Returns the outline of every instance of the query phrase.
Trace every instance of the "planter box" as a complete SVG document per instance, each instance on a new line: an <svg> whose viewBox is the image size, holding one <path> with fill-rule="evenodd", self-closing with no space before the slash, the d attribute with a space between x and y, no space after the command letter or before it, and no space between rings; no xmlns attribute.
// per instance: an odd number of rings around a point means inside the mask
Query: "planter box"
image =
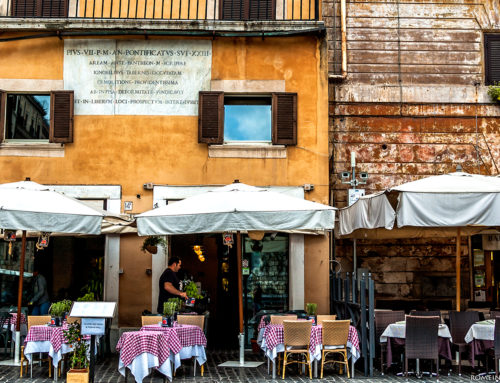
<svg viewBox="0 0 500 383"><path fill-rule="evenodd" d="M67 376L66 383L88 383L89 381L89 373L88 369L77 370L75 369L71 369L67 372Z"/></svg>

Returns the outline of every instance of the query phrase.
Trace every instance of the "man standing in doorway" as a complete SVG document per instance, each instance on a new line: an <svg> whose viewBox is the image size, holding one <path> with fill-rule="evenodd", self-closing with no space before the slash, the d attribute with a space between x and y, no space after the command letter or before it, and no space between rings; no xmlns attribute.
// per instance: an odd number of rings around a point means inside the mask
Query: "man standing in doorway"
<svg viewBox="0 0 500 383"><path fill-rule="evenodd" d="M45 277L39 273L39 269L35 268L33 275L33 292L31 301L29 305L33 305L32 315L44 315L48 314L50 303L49 296L47 290L47 283Z"/></svg>
<svg viewBox="0 0 500 383"><path fill-rule="evenodd" d="M158 301L157 312L161 314L163 313L163 305L168 299L173 298L180 297L187 300L187 294L181 291L181 283L177 276L177 272L180 270L182 261L177 257L171 257L168 262L168 267L162 274L159 281L159 294Z"/></svg>

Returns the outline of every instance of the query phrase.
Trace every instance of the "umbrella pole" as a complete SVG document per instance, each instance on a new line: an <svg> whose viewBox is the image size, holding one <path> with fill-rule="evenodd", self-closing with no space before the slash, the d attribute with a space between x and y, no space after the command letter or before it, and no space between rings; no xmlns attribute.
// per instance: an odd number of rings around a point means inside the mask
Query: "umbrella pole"
<svg viewBox="0 0 500 383"><path fill-rule="evenodd" d="M239 230L236 237L237 255L237 264L238 286L238 295L239 317L239 341L240 365L244 365L244 337L243 314L243 308L242 285L242 249L241 234Z"/></svg>
<svg viewBox="0 0 500 383"><path fill-rule="evenodd" d="M459 228L457 229L456 250L456 310L460 312L461 288L461 279L460 281L461 273L461 265L460 261L461 251L461 229Z"/></svg>
<svg viewBox="0 0 500 383"><path fill-rule="evenodd" d="M26 242L26 230L22 230L22 246L20 264L19 278L18 291L18 296L17 313L16 324L15 331L16 329L15 350L15 357L14 361L16 364L19 363L20 341L20 325L21 317L22 295L23 289L24 267L25 260Z"/></svg>

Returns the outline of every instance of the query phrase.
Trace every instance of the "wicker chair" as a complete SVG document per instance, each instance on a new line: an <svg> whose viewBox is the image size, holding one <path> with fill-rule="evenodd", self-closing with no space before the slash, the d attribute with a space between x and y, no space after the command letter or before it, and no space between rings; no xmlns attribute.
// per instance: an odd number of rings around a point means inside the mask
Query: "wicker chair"
<svg viewBox="0 0 500 383"><path fill-rule="evenodd" d="M28 333L32 326L39 325L44 325L49 324L51 320L51 315L31 316L33 315L27 317L27 327ZM23 373L24 361L28 362L24 355L24 346L21 346L21 350L20 373L20 377L22 377ZM40 359L41 362L48 361L49 366L49 379L52 375L52 367L51 358L49 357L45 359ZM32 378L33 357L30 364L30 378Z"/></svg>
<svg viewBox="0 0 500 383"><path fill-rule="evenodd" d="M468 345L464 339L467 332L471 326L475 323L479 321L479 316L478 312L472 311L461 312L453 311L449 311L450 326L450 330L453 342L452 343L452 352L453 350L457 351L459 356L458 371L459 376L461 376L461 372L462 354L463 353L468 351Z"/></svg>
<svg viewBox="0 0 500 383"><path fill-rule="evenodd" d="M440 318L441 320L441 312L439 311L422 311L412 310L410 313L411 316L419 316L423 317L430 316L434 317L436 316Z"/></svg>
<svg viewBox="0 0 500 383"><path fill-rule="evenodd" d="M500 316L500 311L492 310L490 310L490 319L496 319L496 317Z"/></svg>
<svg viewBox="0 0 500 383"><path fill-rule="evenodd" d="M204 324L205 316L203 315L178 315L177 318L177 322L180 324L194 325L199 327L203 332L204 328Z"/></svg>
<svg viewBox="0 0 500 383"><path fill-rule="evenodd" d="M181 324L193 325L198 326L203 332L204 328L205 316L203 315L178 315L177 317L177 321L180 325ZM196 357L193 357L193 373L195 377L196 375ZM200 370L201 376L204 376L204 365L200 365Z"/></svg>
<svg viewBox="0 0 500 383"><path fill-rule="evenodd" d="M141 320L142 326L151 325L155 325L159 324L162 320L162 317L160 316L153 315L151 316L141 316Z"/></svg>
<svg viewBox="0 0 500 383"><path fill-rule="evenodd" d="M346 366L347 377L350 378L350 376L347 355L347 343L349 332L350 320L323 320L322 339L323 339L321 373L321 378L323 378L324 365L328 363L338 363ZM326 359L329 354L335 354L340 353L343 357L343 361L335 360L326 361Z"/></svg>
<svg viewBox="0 0 500 383"><path fill-rule="evenodd" d="M286 314L288 315L271 315L270 318L270 324L284 325L283 324L283 322L286 320L297 320L297 315L290 315Z"/></svg>
<svg viewBox="0 0 500 383"><path fill-rule="evenodd" d="M72 317L68 316L66 319L67 324L77 323L81 324L81 318L77 317Z"/></svg>
<svg viewBox="0 0 500 383"><path fill-rule="evenodd" d="M322 325L322 322L326 320L336 320L336 315L317 315L317 325Z"/></svg>
<svg viewBox="0 0 500 383"><path fill-rule="evenodd" d="M380 343L380 338L382 334L387 327L389 325L396 322L405 320L405 312L402 310L398 311L375 311L376 344L377 342L380 346L380 363L381 361L380 370L382 375L384 375L384 355L387 351L387 343Z"/></svg>
<svg viewBox="0 0 500 383"><path fill-rule="evenodd" d="M10 331L11 315L7 312L2 312L4 313L0 313L0 337L3 341L4 349L7 354L8 352L8 347Z"/></svg>
<svg viewBox="0 0 500 383"><path fill-rule="evenodd" d="M405 351L405 376L408 377L408 359L427 359L434 360L436 364L437 379L439 379L439 365L438 342L438 332L440 321L440 317L436 316L432 317L426 316L410 316L412 315L406 317L406 328Z"/></svg>
<svg viewBox="0 0 500 383"><path fill-rule="evenodd" d="M307 365L309 368L309 376L311 380L312 378L311 363L309 353L310 338L312 325L311 321L286 320L283 322L284 330L284 344L283 367L282 378L285 379L285 374L286 366L294 363ZM288 359L291 355L295 355L299 356L302 355L305 357L305 361L297 359L289 361Z"/></svg>

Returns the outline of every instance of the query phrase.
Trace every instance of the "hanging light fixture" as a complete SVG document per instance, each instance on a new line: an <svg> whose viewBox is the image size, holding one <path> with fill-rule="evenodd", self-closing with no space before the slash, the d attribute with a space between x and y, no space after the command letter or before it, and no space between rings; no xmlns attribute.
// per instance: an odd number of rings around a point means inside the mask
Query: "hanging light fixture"
<svg viewBox="0 0 500 383"><path fill-rule="evenodd" d="M203 255L203 250L202 246L198 245L194 245L193 248L193 250L198 257L198 259L202 262L206 261L205 260L204 253Z"/></svg>

